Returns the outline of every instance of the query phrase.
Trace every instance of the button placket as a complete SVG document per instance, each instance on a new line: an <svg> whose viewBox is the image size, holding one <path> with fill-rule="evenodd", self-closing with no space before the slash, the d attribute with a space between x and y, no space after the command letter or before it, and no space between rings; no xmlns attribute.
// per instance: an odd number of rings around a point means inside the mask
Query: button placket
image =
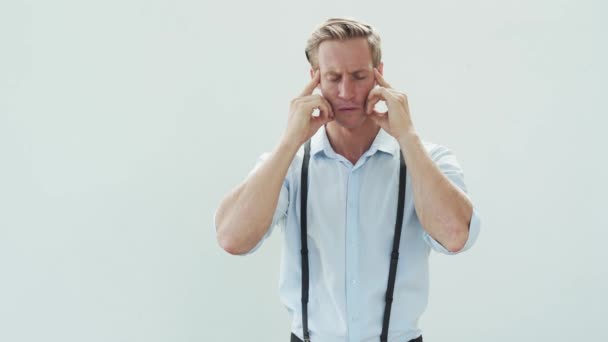
<svg viewBox="0 0 608 342"><path fill-rule="evenodd" d="M358 236L359 220L357 211L359 191L358 176L357 168L351 168L350 173L348 178L346 202L346 221L347 225L346 230L347 234L346 269L347 274L345 276L348 281L346 285L347 314L349 325L348 330L349 340L356 341L358 337L357 328L359 319L358 314L359 303L357 302L358 284L358 259L359 255L358 244Z"/></svg>

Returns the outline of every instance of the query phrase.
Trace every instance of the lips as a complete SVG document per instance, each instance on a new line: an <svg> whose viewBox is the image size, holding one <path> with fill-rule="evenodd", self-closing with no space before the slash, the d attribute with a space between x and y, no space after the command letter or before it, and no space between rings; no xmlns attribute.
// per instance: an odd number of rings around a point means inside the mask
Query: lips
<svg viewBox="0 0 608 342"><path fill-rule="evenodd" d="M338 110L343 111L352 110L356 110L360 108L358 107L347 106L345 107L338 107Z"/></svg>

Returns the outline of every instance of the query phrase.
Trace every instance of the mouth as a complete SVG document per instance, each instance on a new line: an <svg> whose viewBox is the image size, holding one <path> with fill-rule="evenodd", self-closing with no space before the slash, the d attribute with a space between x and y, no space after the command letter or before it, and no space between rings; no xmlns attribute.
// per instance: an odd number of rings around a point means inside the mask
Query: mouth
<svg viewBox="0 0 608 342"><path fill-rule="evenodd" d="M359 109L359 107L339 107L338 110L341 111L354 111Z"/></svg>

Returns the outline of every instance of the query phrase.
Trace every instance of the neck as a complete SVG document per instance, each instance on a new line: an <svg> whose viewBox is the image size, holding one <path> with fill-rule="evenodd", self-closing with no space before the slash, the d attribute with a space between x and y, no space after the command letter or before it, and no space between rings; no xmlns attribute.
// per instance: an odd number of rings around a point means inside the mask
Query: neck
<svg viewBox="0 0 608 342"><path fill-rule="evenodd" d="M326 134L331 145L335 152L343 156L347 159L354 165L358 160L369 148L373 142L379 131L380 127L371 120L365 120L365 122L360 126L356 128L346 128L333 121L326 124Z"/></svg>

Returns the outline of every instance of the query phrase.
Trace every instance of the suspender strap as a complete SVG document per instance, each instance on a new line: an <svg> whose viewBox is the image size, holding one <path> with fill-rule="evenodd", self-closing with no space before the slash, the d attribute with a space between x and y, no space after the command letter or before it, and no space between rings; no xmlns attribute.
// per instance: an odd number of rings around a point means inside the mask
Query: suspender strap
<svg viewBox="0 0 608 342"><path fill-rule="evenodd" d="M393 245L393 249L391 255L390 267L386 294L385 301L385 307L382 331L380 338L381 342L386 342L388 338L388 329L389 325L391 308L393 300L393 296L399 253L400 236L401 236L403 218L405 195L407 166L406 168L404 157L402 153L400 153L400 166L399 183L398 206Z"/></svg>
<svg viewBox="0 0 608 342"><path fill-rule="evenodd" d="M308 184L308 171L310 156L310 139L305 143L304 150L304 157L302 165L300 194L301 193L300 210L301 254L302 285L301 286L302 322L304 342L310 342L310 337L308 327L308 312L307 308L309 297L309 272L307 238L307 206ZM387 288L385 300L385 308L383 320L382 332L380 337L382 342L387 342L391 308L393 300L393 296L399 253L399 247L402 228L405 198L406 178L407 169L403 154L400 152L400 165L398 202L396 222Z"/></svg>
<svg viewBox="0 0 608 342"><path fill-rule="evenodd" d="M300 218L301 236L301 262L302 280L301 291L302 317L303 337L305 342L309 342L310 340L308 325L308 314L307 307L309 296L309 268L308 259L307 236L307 205L308 183L308 168L310 156L310 140L308 140L305 145L304 152L304 157L302 165L301 184Z"/></svg>

